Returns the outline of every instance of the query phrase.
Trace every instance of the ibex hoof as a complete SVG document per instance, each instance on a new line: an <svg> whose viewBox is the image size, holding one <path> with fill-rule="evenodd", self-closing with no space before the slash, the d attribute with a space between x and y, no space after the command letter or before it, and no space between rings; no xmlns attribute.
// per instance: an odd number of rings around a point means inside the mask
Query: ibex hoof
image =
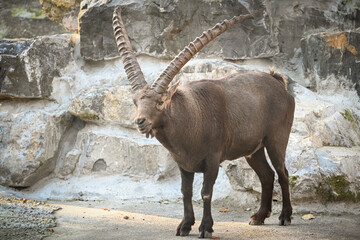
<svg viewBox="0 0 360 240"><path fill-rule="evenodd" d="M255 219L250 219L249 225L263 225L264 223L264 221L260 221Z"/></svg>
<svg viewBox="0 0 360 240"><path fill-rule="evenodd" d="M282 226L286 226L291 225L291 218L292 210L288 211L282 210L284 211L280 214L279 219L279 225Z"/></svg>
<svg viewBox="0 0 360 240"><path fill-rule="evenodd" d="M180 230L182 231L178 231L176 235L177 236L188 236L190 232L190 230Z"/></svg>
<svg viewBox="0 0 360 240"><path fill-rule="evenodd" d="M200 232L199 237L200 238L211 238L212 236L212 232L209 232L205 230L204 230Z"/></svg>
<svg viewBox="0 0 360 240"><path fill-rule="evenodd" d="M291 220L290 220L284 219L286 220L279 220L279 225L282 226L287 226L291 225Z"/></svg>
<svg viewBox="0 0 360 240"><path fill-rule="evenodd" d="M199 237L200 238L211 238L212 237L212 233L204 230L200 232Z"/></svg>

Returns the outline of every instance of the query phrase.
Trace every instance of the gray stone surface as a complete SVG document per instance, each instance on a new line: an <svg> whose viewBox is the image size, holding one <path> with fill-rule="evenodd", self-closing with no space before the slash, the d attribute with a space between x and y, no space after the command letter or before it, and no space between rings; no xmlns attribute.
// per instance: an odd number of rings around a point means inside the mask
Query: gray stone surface
<svg viewBox="0 0 360 240"><path fill-rule="evenodd" d="M156 139L146 139L139 133L135 130L131 130L116 126L99 127L93 124L89 124L79 132L76 141L72 150L70 150L62 162L58 164L62 167L56 169L56 173L60 176L67 176L71 174L78 176L88 175L94 172L100 172L103 174L125 174L141 176L155 177L159 179L168 178L175 175L178 171L175 163L171 158L169 153Z"/></svg>
<svg viewBox="0 0 360 240"><path fill-rule="evenodd" d="M62 135L71 124L72 119L71 115L65 112L55 113L50 113L39 111L35 111L28 110L21 112L0 112L0 119L0 185L19 187L27 187L32 185L39 180L48 175L54 170L56 163L56 156Z"/></svg>
<svg viewBox="0 0 360 240"><path fill-rule="evenodd" d="M52 81L55 76L59 76L60 70L68 64L71 59L72 54L71 35L65 33L64 35L48 36L39 37L32 39L9 40L4 39L0 41L0 98L49 98L52 91Z"/></svg>
<svg viewBox="0 0 360 240"><path fill-rule="evenodd" d="M326 29L338 30L354 29L360 26L359 5L354 1L322 0L315 4L310 0L296 2L284 0L276 1L253 0L243 1L208 1L204 0L198 1L184 0L174 1L132 1L118 0L110 1L92 0L83 4L83 9L80 13L81 54L85 59L100 60L117 56L110 20L112 15L113 7L123 5L123 20L133 47L137 54L144 54L168 59L176 56L181 49L207 29L211 27L216 23L236 15L250 13L254 15L255 20L238 24L216 39L198 55L207 57L214 56L233 60L253 58L271 57L282 52L286 58L291 58L300 47L300 39L311 33L320 32Z"/></svg>
<svg viewBox="0 0 360 240"><path fill-rule="evenodd" d="M38 36L58 34L66 32L63 27L47 18L42 11L41 6L38 0L2 0L0 3L0 39L5 38L33 38Z"/></svg>
<svg viewBox="0 0 360 240"><path fill-rule="evenodd" d="M193 1L189 0L153 1L133 1L115 0L110 2L106 1L92 0L86 5L79 15L81 42L81 54L85 59L100 60L118 56L115 44L111 22L114 6L123 5L123 20L133 47L136 53L169 59L175 56L191 41L202 34L202 32L213 26L217 23L237 15L250 13L240 1ZM260 2L255 2L247 7L258 10L254 13L256 21L246 21L233 27L215 40L200 52L200 56L214 56L229 59L240 59L258 57L266 57L274 55L277 51L276 46L272 46L270 35L266 27L268 19L263 17L265 6Z"/></svg>
<svg viewBox="0 0 360 240"><path fill-rule="evenodd" d="M355 30L354 31L329 33L325 32L309 35L301 41L301 46L303 54L303 64L305 75L311 79L311 86L315 89L320 88L321 82L333 74L337 79L341 80L341 76L349 81L343 81L339 83L348 87L354 84L354 86L360 96L360 64L359 60L360 52L360 32Z"/></svg>
<svg viewBox="0 0 360 240"><path fill-rule="evenodd" d="M77 32L78 30L78 12L79 14L81 0L40 0L43 12L52 20L62 25L67 31L72 32Z"/></svg>
<svg viewBox="0 0 360 240"><path fill-rule="evenodd" d="M133 121L135 117L135 108L132 99L131 89L130 86L118 86L116 87L92 87L83 91L76 97L72 99L68 111L73 115L87 122L102 124L118 124L124 127L131 128L135 128Z"/></svg>
<svg viewBox="0 0 360 240"><path fill-rule="evenodd" d="M267 6L271 24L270 26L272 35L275 35L276 43L279 47L279 51L289 58L293 57L297 49L300 49L300 40L307 35L316 32L321 32L325 30L337 31L347 29L354 29L360 26L360 18L358 13L360 8L360 5L354 1L322 0L315 2L311 0L297 1L277 0L279 1L267 1Z"/></svg>

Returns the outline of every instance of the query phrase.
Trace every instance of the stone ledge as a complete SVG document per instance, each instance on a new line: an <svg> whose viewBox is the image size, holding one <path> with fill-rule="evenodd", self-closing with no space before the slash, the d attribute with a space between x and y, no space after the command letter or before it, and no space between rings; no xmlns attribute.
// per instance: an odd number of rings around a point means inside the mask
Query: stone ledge
<svg viewBox="0 0 360 240"><path fill-rule="evenodd" d="M63 163L57 163L61 167L56 170L56 173L61 176L65 176L71 174L75 176L80 176L89 174L93 172L100 172L103 174L114 174L145 175L159 178L159 179L177 174L177 168L168 151L155 139L147 139L135 130L125 129L118 126L99 126L92 124L87 124L87 126L78 133L77 139L74 148L67 153Z"/></svg>
<svg viewBox="0 0 360 240"><path fill-rule="evenodd" d="M13 39L15 40L4 39L0 41L0 98L42 98L49 99L52 92L52 81L55 76L59 76L59 70L68 64L72 56L72 43L70 34L62 34L64 35L45 36L32 39Z"/></svg>

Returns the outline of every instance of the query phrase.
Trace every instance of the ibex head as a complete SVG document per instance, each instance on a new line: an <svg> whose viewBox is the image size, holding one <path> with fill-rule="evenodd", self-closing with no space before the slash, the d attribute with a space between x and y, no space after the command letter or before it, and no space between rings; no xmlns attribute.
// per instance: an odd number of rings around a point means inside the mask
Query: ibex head
<svg viewBox="0 0 360 240"><path fill-rule="evenodd" d="M169 84L184 65L198 52L208 43L223 32L236 23L241 22L247 19L253 19L252 15L235 16L230 20L224 20L221 24L217 24L212 28L204 32L180 52L170 63L154 82L150 85L145 81L144 76L135 57L121 18L121 8L119 7L114 10L113 19L113 25L114 33L118 49L124 65L124 68L131 85L133 93L133 100L136 107L136 117L134 121L139 131L144 134L153 136L153 130L161 127L164 121L162 116L164 111L169 104L178 84L175 85L168 89Z"/></svg>

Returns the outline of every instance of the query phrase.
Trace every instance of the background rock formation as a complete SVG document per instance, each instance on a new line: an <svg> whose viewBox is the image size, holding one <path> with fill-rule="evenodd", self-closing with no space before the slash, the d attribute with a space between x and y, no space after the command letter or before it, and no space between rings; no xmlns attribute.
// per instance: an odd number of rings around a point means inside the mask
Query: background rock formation
<svg viewBox="0 0 360 240"><path fill-rule="evenodd" d="M45 13L48 18L62 25L67 31L72 32L77 32L78 30L78 25L77 16L79 12L81 0L40 0L42 7L43 12Z"/></svg>
<svg viewBox="0 0 360 240"><path fill-rule="evenodd" d="M50 35L62 33L66 32L60 25L48 19L42 11L39 1L35 0L30 0L26 1L22 0L13 0L9 1L0 1L0 38L33 38L39 36L46 35Z"/></svg>
<svg viewBox="0 0 360 240"><path fill-rule="evenodd" d="M356 0L289 1L281 0L207 1L173 0L169 1L83 0L32 1L26 9L23 1L1 2L0 33L0 44L0 184L15 187L29 187L48 175L53 179L68 179L92 176L120 175L145 178L163 182L172 181L178 177L178 172L167 151L154 139L146 139L135 130L132 122L134 111L129 86L115 47L111 23L111 18L114 6L123 5L123 19L131 42L147 81L152 82L171 59L186 45L205 30L221 20L240 14L252 13L256 18L252 23L240 24L225 33L206 47L185 66L175 79L184 82L204 78L217 78L244 70L268 71L268 66L275 66L289 77L289 92L296 97L296 112L286 158L291 181L292 198L296 201L314 199L325 201L359 201L360 197L360 73L360 5ZM260 184L256 175L243 159L223 162L218 180L223 186L222 197L226 197L229 192L240 194L245 199L259 198ZM64 34L64 30L53 22L49 22L39 10L41 6L47 16L62 25L72 33ZM61 189L52 189L53 198L61 198ZM23 16L33 12L36 8L36 19ZM9 20L21 17L21 24ZM70 196L78 197L78 193ZM96 196L89 193L88 197Z"/></svg>

